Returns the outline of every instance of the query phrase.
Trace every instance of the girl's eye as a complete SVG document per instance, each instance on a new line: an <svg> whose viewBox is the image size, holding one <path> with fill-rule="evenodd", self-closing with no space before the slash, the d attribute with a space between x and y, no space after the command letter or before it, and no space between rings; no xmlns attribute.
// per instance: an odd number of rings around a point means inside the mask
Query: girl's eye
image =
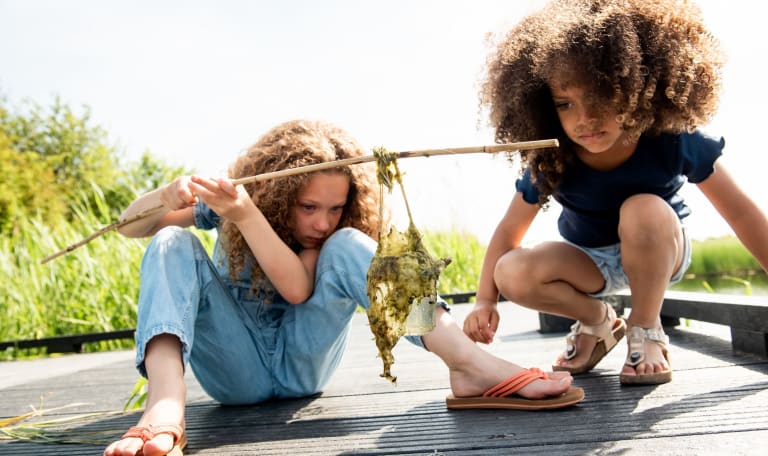
<svg viewBox="0 0 768 456"><path fill-rule="evenodd" d="M315 208L315 206L313 205L301 205L302 209L306 211L313 211Z"/></svg>
<svg viewBox="0 0 768 456"><path fill-rule="evenodd" d="M571 103L569 102L557 102L555 103L555 107L557 110L561 110L569 108L571 105Z"/></svg>

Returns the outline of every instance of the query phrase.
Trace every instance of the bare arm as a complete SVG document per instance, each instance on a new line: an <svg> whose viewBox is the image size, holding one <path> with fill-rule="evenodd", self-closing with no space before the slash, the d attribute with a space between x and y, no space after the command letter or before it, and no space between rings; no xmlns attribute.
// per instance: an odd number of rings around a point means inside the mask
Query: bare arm
<svg viewBox="0 0 768 456"><path fill-rule="evenodd" d="M499 259L507 252L519 247L525 234L529 228L539 210L539 206L530 204L524 201L521 193L516 193L508 209L501 221L495 229L484 257L476 298L476 303L473 309L464 320L463 330L473 341L485 343L492 342L500 320L497 308L498 297L499 291L494 278L494 272Z"/></svg>
<svg viewBox="0 0 768 456"><path fill-rule="evenodd" d="M498 289L494 280L494 269L501 256L507 252L520 246L523 238L539 210L539 206L530 204L524 201L521 193L516 193L504 216L495 229L484 257L477 293L477 302L496 303L498 299Z"/></svg>
<svg viewBox="0 0 768 456"><path fill-rule="evenodd" d="M289 302L295 304L306 301L313 291L315 268L319 251L312 249L306 249L297 255L282 240L272 228L265 217L242 186L234 187L228 179L205 179L192 176L192 183L190 187L214 212L231 221L238 227L264 273L279 293Z"/></svg>
<svg viewBox="0 0 768 456"><path fill-rule="evenodd" d="M146 193L132 202L120 216L121 221L127 219L143 211L163 205L165 207L158 212L119 228L118 232L127 237L143 237L153 235L162 228L170 225L185 227L191 226L194 222L192 206L198 201L189 187L190 177L180 177L162 187Z"/></svg>
<svg viewBox="0 0 768 456"><path fill-rule="evenodd" d="M738 238L760 264L764 270L768 271L768 218L765 213L739 186L730 174L721 163L717 160L714 172L705 180L698 184L699 188L733 230Z"/></svg>

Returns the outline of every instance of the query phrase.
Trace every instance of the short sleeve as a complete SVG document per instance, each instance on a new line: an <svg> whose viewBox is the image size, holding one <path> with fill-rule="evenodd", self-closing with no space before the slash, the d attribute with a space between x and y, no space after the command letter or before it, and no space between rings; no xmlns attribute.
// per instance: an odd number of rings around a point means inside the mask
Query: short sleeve
<svg viewBox="0 0 768 456"><path fill-rule="evenodd" d="M681 135L680 152L683 159L683 172L686 176L689 182L696 184L701 182L708 178L714 170L714 164L718 158L722 155L722 151L725 145L725 141L722 137L718 138L708 136L696 130L693 134L685 135Z"/></svg>
<svg viewBox="0 0 768 456"><path fill-rule="evenodd" d="M217 228L222 218L211 209L211 208L201 201L199 201L194 207L194 219L195 227L200 229L207 230Z"/></svg>
<svg viewBox="0 0 768 456"><path fill-rule="evenodd" d="M539 191L534 185L531 178L531 172L529 167L525 171L522 177L518 179L515 184L516 190L522 194L524 201L530 204L537 204L539 197Z"/></svg>

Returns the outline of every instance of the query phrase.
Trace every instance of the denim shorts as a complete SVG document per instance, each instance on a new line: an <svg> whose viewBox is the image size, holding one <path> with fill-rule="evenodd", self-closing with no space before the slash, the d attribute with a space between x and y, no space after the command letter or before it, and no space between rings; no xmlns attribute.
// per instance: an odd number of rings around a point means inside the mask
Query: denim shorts
<svg viewBox="0 0 768 456"><path fill-rule="evenodd" d="M629 288L629 281L622 264L620 243L602 247L598 247L592 248L580 246L571 242L564 240L568 244L574 246L588 255L599 269L605 281L605 285L602 290L595 293L588 293L589 296L599 298L612 295L619 291ZM684 240L684 256L683 261L680 267L670 280L670 285L681 281L691 262L691 243L684 225L682 229Z"/></svg>

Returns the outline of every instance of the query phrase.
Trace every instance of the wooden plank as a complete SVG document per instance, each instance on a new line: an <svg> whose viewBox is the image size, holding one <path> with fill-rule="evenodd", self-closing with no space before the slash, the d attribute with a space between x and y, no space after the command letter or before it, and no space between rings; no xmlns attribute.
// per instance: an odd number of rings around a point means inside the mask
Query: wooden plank
<svg viewBox="0 0 768 456"><path fill-rule="evenodd" d="M679 324L679 319L683 318L723 325L730 327L732 344L733 349L758 355L764 357L768 357L768 296L749 296L667 291L661 311L662 318ZM631 307L631 297L626 292L615 296L622 307Z"/></svg>
<svg viewBox="0 0 768 456"><path fill-rule="evenodd" d="M0 350L5 350L9 348L24 349L46 347L49 354L56 353L78 353L82 351L82 346L84 343L105 341L121 339L134 339L135 328L115 331L94 333L90 333L71 335L12 341L0 342Z"/></svg>
<svg viewBox="0 0 768 456"><path fill-rule="evenodd" d="M665 316L690 319L724 325L740 329L768 333L768 296L747 296L674 291L666 291L661 313ZM631 307L631 297L627 294L617 295L625 307Z"/></svg>
<svg viewBox="0 0 768 456"><path fill-rule="evenodd" d="M672 361L675 370L673 382L655 387L621 387L617 375L626 353L624 343L614 351L594 371L575 380L588 393L584 402L568 409L545 412L481 410L452 411L445 408L444 399L448 391L448 372L438 358L405 342L396 346L394 372L400 378L396 386L379 377L381 366L364 314L357 314L353 320L350 345L335 376L321 396L238 407L220 407L205 394L189 371L187 375L189 398L186 419L190 441L188 455L283 454L321 455L362 454L462 455L643 453L664 450L664 454L713 454L727 448L729 456L756 454L753 450L764 446L768 431L768 361L757 356L732 352L729 339L688 328L670 330ZM42 395L49 406L82 401L91 402L76 411L107 411L120 409L137 377L129 358L46 377L44 370L29 380L1 388L0 417L26 412ZM563 347L562 335L542 334L536 330L537 314L510 303L500 303L502 320L497 340L485 349L523 365L545 368ZM0 441L0 454L28 455L71 454L100 454L104 445L50 445ZM138 419L138 412L101 418L72 433L107 432L106 441L116 438ZM472 306L453 305L453 313L460 321ZM72 365L87 355L70 355L62 358ZM0 362L0 371L26 365ZM72 416L76 410L55 414L58 418Z"/></svg>

